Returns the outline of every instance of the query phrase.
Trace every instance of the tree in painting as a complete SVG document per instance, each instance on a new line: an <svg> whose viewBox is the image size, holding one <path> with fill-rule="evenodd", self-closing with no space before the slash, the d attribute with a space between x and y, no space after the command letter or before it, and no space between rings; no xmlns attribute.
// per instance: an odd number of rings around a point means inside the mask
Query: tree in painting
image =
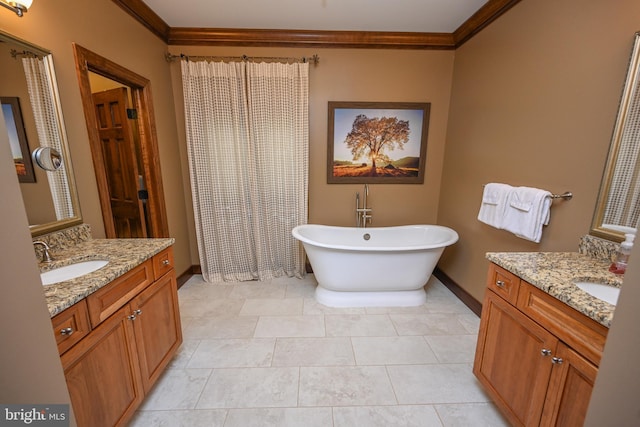
<svg viewBox="0 0 640 427"><path fill-rule="evenodd" d="M400 120L396 117L379 117L369 118L363 114L359 114L354 120L351 131L349 132L344 141L350 150L354 159L356 159L367 156L371 161L371 168L369 176L377 176L376 161L385 162L389 163L391 161L385 152L392 151L396 149L403 149L405 144L409 141L410 128L408 120Z"/></svg>

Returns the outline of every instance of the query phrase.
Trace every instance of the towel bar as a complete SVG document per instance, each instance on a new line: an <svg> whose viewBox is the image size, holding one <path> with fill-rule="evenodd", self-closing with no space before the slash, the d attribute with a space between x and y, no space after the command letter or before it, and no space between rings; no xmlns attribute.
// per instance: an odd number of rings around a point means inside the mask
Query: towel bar
<svg viewBox="0 0 640 427"><path fill-rule="evenodd" d="M573 196L572 192L568 191L566 191L562 194L552 194L551 197L553 199L559 199L561 198L565 200L571 200ZM483 189L485 186L486 185L483 185Z"/></svg>
<svg viewBox="0 0 640 427"><path fill-rule="evenodd" d="M561 198L565 200L571 200L573 196L572 192L568 191L567 191L562 194L552 194L551 197L553 199L557 199Z"/></svg>

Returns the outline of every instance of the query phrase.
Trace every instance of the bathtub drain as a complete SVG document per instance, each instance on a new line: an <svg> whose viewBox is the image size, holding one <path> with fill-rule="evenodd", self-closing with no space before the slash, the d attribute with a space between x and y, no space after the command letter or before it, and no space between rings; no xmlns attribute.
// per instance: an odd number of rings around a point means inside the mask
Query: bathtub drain
<svg viewBox="0 0 640 427"><path fill-rule="evenodd" d="M364 240L368 241L370 238L371 237L369 233L365 233L363 236Z"/></svg>

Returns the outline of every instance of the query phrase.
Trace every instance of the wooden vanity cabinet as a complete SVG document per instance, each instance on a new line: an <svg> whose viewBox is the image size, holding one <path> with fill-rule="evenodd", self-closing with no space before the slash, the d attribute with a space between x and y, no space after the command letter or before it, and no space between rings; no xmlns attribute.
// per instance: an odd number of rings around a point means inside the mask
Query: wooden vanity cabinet
<svg viewBox="0 0 640 427"><path fill-rule="evenodd" d="M593 349L594 345L586 345L588 357L566 344L575 333L582 337L590 327L591 335L604 346L606 328L567 306L563 308L560 302L509 272L491 263L483 307L473 372L505 416L515 426L582 426L596 375L601 353ZM557 334L552 331L559 315L555 310L560 310L566 315L559 320L564 322L564 331ZM533 318L525 313L531 310L531 295L535 295L537 313ZM509 292L504 292L506 286L496 285L496 279L509 282Z"/></svg>
<svg viewBox="0 0 640 427"><path fill-rule="evenodd" d="M128 277L131 281L128 286L118 279L88 297L89 317L100 320L87 336L61 355L61 359L75 415L79 427L123 426L127 423L175 353L182 342L175 272L170 264L159 262L164 267L155 271L162 276L153 275L155 257L122 277L126 283ZM173 258L169 248L157 255L162 261ZM128 300L123 300L120 292L130 296ZM137 289L137 293L131 296L131 288ZM145 286L140 286L140 282L148 282ZM90 307L100 307L92 312ZM104 303L112 300L112 304Z"/></svg>
<svg viewBox="0 0 640 427"><path fill-rule="evenodd" d="M541 351L548 350L549 354L556 351L558 340L551 334L491 291L487 291L484 301L479 336L474 365L474 373L505 415L514 425L529 426L538 425L541 414L552 366Z"/></svg>
<svg viewBox="0 0 640 427"><path fill-rule="evenodd" d="M540 426L571 426L582 427L585 419L598 368L577 352L560 341L556 356L562 363L554 365L550 380Z"/></svg>
<svg viewBox="0 0 640 427"><path fill-rule="evenodd" d="M143 399L143 390L139 366L137 362L137 350L133 327L133 323L129 318L131 311L127 304L103 322L78 344L61 356L62 363L74 413L79 427L124 425L133 414Z"/></svg>
<svg viewBox="0 0 640 427"><path fill-rule="evenodd" d="M173 356L182 342L177 296L177 286L175 274L166 274L146 289L130 303L132 313L138 313L133 323L136 339L142 382L145 394L149 391Z"/></svg>

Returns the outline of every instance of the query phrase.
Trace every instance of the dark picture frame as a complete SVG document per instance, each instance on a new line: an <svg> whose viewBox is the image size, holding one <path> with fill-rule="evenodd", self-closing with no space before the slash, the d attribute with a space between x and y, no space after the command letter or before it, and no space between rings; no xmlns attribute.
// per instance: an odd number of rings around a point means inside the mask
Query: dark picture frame
<svg viewBox="0 0 640 427"><path fill-rule="evenodd" d="M424 181L430 110L431 103L399 102L347 102L329 101L328 107L327 183L381 183L422 184Z"/></svg>
<svg viewBox="0 0 640 427"><path fill-rule="evenodd" d="M0 97L1 104L14 162L19 181L22 183L35 183L36 181L25 129L18 97Z"/></svg>

